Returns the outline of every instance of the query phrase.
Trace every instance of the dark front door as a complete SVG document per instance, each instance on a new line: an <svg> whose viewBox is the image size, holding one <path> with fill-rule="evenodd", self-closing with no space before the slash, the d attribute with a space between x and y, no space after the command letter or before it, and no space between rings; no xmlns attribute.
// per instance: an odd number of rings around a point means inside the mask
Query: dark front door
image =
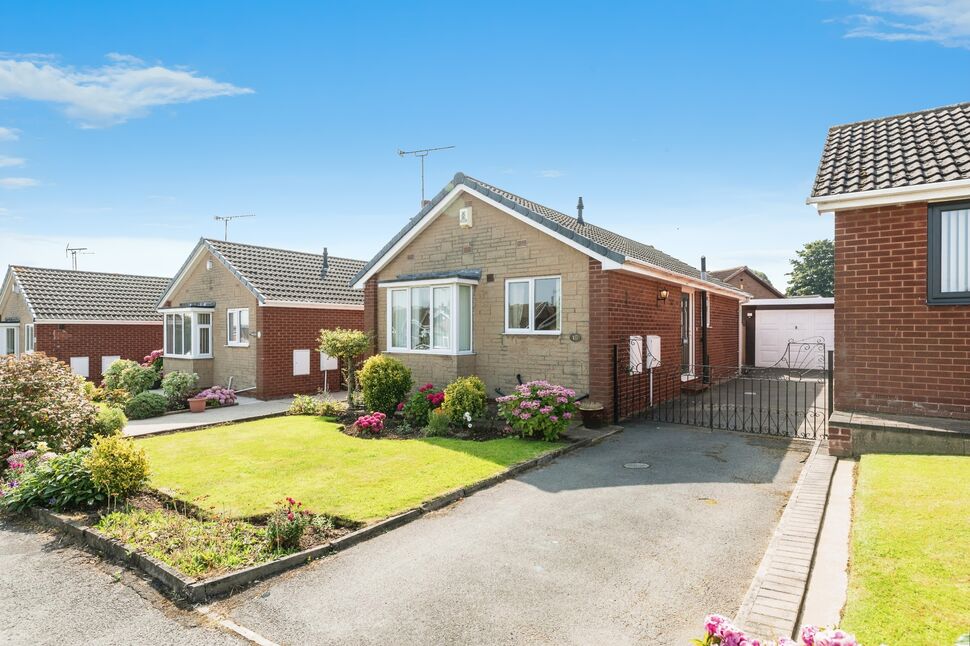
<svg viewBox="0 0 970 646"><path fill-rule="evenodd" d="M690 372L692 364L691 347L691 319L690 315L691 307L691 295L688 293L683 293L681 297L681 333L682 355L682 373L686 374Z"/></svg>

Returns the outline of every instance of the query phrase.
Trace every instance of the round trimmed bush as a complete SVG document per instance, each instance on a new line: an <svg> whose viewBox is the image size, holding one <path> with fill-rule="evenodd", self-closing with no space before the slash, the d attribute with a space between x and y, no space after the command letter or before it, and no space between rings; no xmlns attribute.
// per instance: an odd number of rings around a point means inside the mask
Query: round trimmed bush
<svg viewBox="0 0 970 646"><path fill-rule="evenodd" d="M127 404L124 411L128 418L132 420L144 419L163 415L167 409L167 401L165 397L155 393L147 392L143 392L131 398Z"/></svg>
<svg viewBox="0 0 970 646"><path fill-rule="evenodd" d="M99 408L95 422L87 436L84 443L89 444L94 438L118 435L126 425L128 420L124 412L121 408L105 404L98 404Z"/></svg>
<svg viewBox="0 0 970 646"><path fill-rule="evenodd" d="M149 477L149 462L142 447L137 447L131 439L118 436L96 438L85 463L91 473L92 480L97 487L111 498L122 499L144 487Z"/></svg>
<svg viewBox="0 0 970 646"><path fill-rule="evenodd" d="M476 376L458 378L445 387L444 392L445 396L442 408L454 424L463 426L467 424L465 417L466 411L474 420L481 417L486 413L487 399L487 392L484 382Z"/></svg>
<svg viewBox="0 0 970 646"><path fill-rule="evenodd" d="M397 404L405 400L413 384L411 372L400 360L383 354L378 354L367 359L360 370L358 375L365 404L371 410L391 414L396 408Z"/></svg>
<svg viewBox="0 0 970 646"><path fill-rule="evenodd" d="M158 373L153 367L141 365L134 361L128 360L117 360L111 364L103 376L104 387L109 390L122 389L134 396L151 389L157 381Z"/></svg>
<svg viewBox="0 0 970 646"><path fill-rule="evenodd" d="M169 407L174 410L176 409L185 408L188 397L196 391L199 378L198 374L179 371L173 371L166 374L163 378L161 384L165 397L167 398Z"/></svg>

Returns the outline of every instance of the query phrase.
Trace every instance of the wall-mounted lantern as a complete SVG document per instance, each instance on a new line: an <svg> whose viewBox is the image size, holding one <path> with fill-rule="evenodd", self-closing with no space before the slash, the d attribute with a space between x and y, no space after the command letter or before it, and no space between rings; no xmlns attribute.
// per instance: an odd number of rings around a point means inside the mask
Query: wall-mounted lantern
<svg viewBox="0 0 970 646"><path fill-rule="evenodd" d="M658 293L657 299L658 303L660 302L664 302L667 300L669 293L668 289L664 288L661 288Z"/></svg>

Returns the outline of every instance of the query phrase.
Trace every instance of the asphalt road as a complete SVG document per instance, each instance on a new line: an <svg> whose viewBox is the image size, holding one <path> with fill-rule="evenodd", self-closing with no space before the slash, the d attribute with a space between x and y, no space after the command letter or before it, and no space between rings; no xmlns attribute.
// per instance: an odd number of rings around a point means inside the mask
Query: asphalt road
<svg viewBox="0 0 970 646"><path fill-rule="evenodd" d="M347 551L259 585L217 605L221 613L270 640L284 644L684 644L697 635L707 612L735 613L754 574L807 454L791 448L786 440L689 429L683 426L635 426L599 445L575 453ZM624 468L627 463L647 463L649 468Z"/></svg>

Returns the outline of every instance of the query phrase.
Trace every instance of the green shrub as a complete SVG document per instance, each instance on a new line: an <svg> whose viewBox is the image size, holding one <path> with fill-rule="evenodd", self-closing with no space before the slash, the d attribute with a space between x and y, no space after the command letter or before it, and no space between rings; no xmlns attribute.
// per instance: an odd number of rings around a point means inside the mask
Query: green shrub
<svg viewBox="0 0 970 646"><path fill-rule="evenodd" d="M371 345L371 338L364 332L357 330L336 328L321 330L318 339L318 350L341 361L345 372L349 400L353 401L355 395L356 387L356 368L357 358L367 352Z"/></svg>
<svg viewBox="0 0 970 646"><path fill-rule="evenodd" d="M120 388L114 389L107 389L101 388L102 394L101 401L107 404L123 410L132 397L126 390Z"/></svg>
<svg viewBox="0 0 970 646"><path fill-rule="evenodd" d="M37 463L32 469L21 474L17 486L6 490L0 498L0 507L16 512L21 512L32 507L43 507L59 511L82 508L90 508L106 501L106 496L94 483L90 469L86 466L86 459L91 452L91 448L83 448L73 452L52 457L45 461Z"/></svg>
<svg viewBox="0 0 970 646"><path fill-rule="evenodd" d="M311 515L306 511L302 509L302 503L298 502L291 497L279 502L279 507L271 513L267 521L266 535L270 548L276 550L299 547L302 536L311 521Z"/></svg>
<svg viewBox="0 0 970 646"><path fill-rule="evenodd" d="M196 392L199 379L198 374L179 371L174 371L166 374L163 378L161 384L170 409L175 410L185 408L188 397Z"/></svg>
<svg viewBox="0 0 970 646"><path fill-rule="evenodd" d="M359 373L359 377L364 401L368 409L389 414L394 412L398 404L405 399L413 384L410 370L398 359L386 355L381 354L372 356L365 361Z"/></svg>
<svg viewBox="0 0 970 646"><path fill-rule="evenodd" d="M287 411L287 415L306 415L315 416L319 414L319 402L314 396L308 395L301 395L297 394L294 398Z"/></svg>
<svg viewBox="0 0 970 646"><path fill-rule="evenodd" d="M148 392L143 392L131 398L127 404L124 411L128 418L132 420L144 419L163 415L167 410L167 401L164 396Z"/></svg>
<svg viewBox="0 0 970 646"><path fill-rule="evenodd" d="M338 417L348 410L348 406L346 402L328 398L320 401L318 407L318 415L328 417Z"/></svg>
<svg viewBox="0 0 970 646"><path fill-rule="evenodd" d="M98 413L94 424L85 439L84 444L90 444L97 437L106 437L120 434L128 421L122 409L102 403L98 405Z"/></svg>
<svg viewBox="0 0 970 646"><path fill-rule="evenodd" d="M486 410L487 402L487 394L485 384L476 376L458 378L447 386L444 391L445 397L442 409L449 417L453 424L464 426L468 424L467 412L471 419L477 419L483 416Z"/></svg>
<svg viewBox="0 0 970 646"><path fill-rule="evenodd" d="M7 456L15 450L35 448L39 442L45 442L56 452L69 451L79 447L95 422L97 406L85 397L82 378L73 374L68 366L55 359L38 352L19 356L0 357L0 456Z"/></svg>
<svg viewBox="0 0 970 646"><path fill-rule="evenodd" d="M401 409L404 419L413 426L422 427L427 423L429 412L440 407L443 402L444 396L443 392L434 388L433 384L429 383L422 386L408 398Z"/></svg>
<svg viewBox="0 0 970 646"><path fill-rule="evenodd" d="M118 360L111 364L103 376L103 384L106 389L123 389L133 396L137 395L150 389L155 385L159 374L153 367L141 365L134 361L128 360Z"/></svg>
<svg viewBox="0 0 970 646"><path fill-rule="evenodd" d="M450 417L440 408L428 411L427 425L424 430L426 436L432 437L448 435L450 432Z"/></svg>
<svg viewBox="0 0 970 646"><path fill-rule="evenodd" d="M123 499L143 488L148 481L149 473L148 459L143 449L135 446L134 440L119 436L97 437L93 443L85 464L91 473L92 481L102 492L115 499Z"/></svg>

